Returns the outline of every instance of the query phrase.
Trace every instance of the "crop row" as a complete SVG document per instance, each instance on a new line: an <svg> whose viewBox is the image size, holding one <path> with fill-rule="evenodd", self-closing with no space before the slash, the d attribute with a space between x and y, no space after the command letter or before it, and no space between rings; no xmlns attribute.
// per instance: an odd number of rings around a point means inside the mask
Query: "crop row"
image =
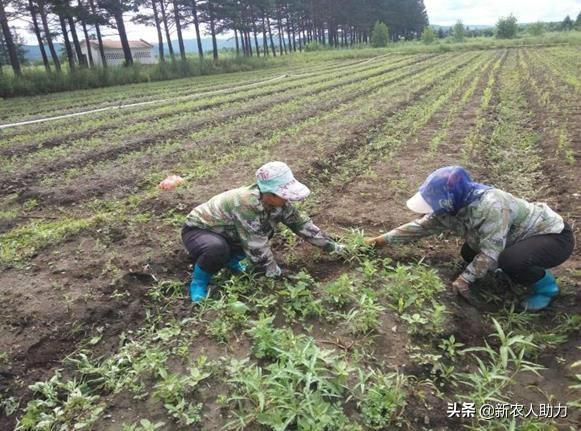
<svg viewBox="0 0 581 431"><path fill-rule="evenodd" d="M104 170L108 164L118 165L119 158L110 160L111 157L120 156L124 163L143 154L138 150L146 150L152 157L159 158L165 154L173 152L173 148L160 149L158 144L163 143L171 138L173 146L181 146L180 138L185 136L189 140L201 141L213 135L223 136L230 129L235 136L242 130L248 129L250 133L261 128L260 124L286 122L297 118L291 116L295 113L303 118L307 112L316 113L318 104L328 104L328 100L338 97L345 101L352 100L362 93L369 92L377 88L386 87L386 83L399 81L410 71L406 68L392 73L384 73L382 69L372 73L372 78L356 77L330 84L323 82L307 91L305 97L298 97L293 93L273 100L267 99L266 103L258 99L256 107L253 103L241 105L240 111L217 111L216 117L209 116L207 112L199 116L198 129L195 133L196 118L175 129L164 130L163 125L155 124L156 133L147 132L128 139L120 139L118 147L112 143L98 139L92 142L79 142L79 149L72 157L72 162L67 162L65 156L73 150L69 147L46 149L29 157L43 165L52 158L60 160L55 164L48 167L49 171L59 170L62 175L50 177L51 182L64 184L63 179L75 178L82 169L82 161L105 160L97 165L99 170ZM23 178L29 170L35 175L42 172L42 166L37 169L33 165L27 171L26 164L18 160L18 172ZM95 145L104 147L102 153L92 151ZM139 123L148 129L152 126L148 123ZM325 98L316 97L321 92L325 92ZM52 157L44 157L48 152ZM88 166L89 173L94 168ZM74 166L69 170L66 166ZM83 158L83 152L88 155ZM4 168L9 173L9 167ZM416 72L422 69L415 68ZM429 64L422 67L428 68ZM308 111L303 110L308 106Z"/></svg>
<svg viewBox="0 0 581 431"><path fill-rule="evenodd" d="M259 131L265 123L270 125L267 134L275 132L280 128L295 127L315 115L317 127L325 126L328 110L332 113L337 106L340 111L332 116L347 124L352 120L359 122L363 120L353 115L346 116L345 112L349 109L356 111L360 105L366 107L370 105L363 96L378 98L387 97L383 95L397 93L403 84L401 80L404 72L399 71L395 77L385 74L369 80L356 82L343 87L326 92L322 99L317 93L299 99L293 98L288 104L282 103L267 111L235 119L207 129L202 129L188 136L185 143L174 138L168 145L157 145L147 148L145 152L126 154L111 162L105 161L89 168L88 175L96 172L106 172L111 176L111 168L118 167L121 158L124 171L132 166L139 166L137 177L147 179L147 170L144 170L144 163L153 164L155 169L148 172L163 172L163 165L177 170L181 159L187 159L187 152L175 152L181 148L190 149L188 143L194 144L196 152L201 150L205 152L209 143L219 151L234 144L250 142L263 134ZM428 65L414 71L421 77L432 72ZM66 175L67 171L63 171L64 181L78 180L78 172L75 168L73 177ZM174 154L181 157L170 161ZM391 86L386 84L397 81L398 83ZM317 116L322 112L326 113L322 116ZM292 139L287 133L286 139ZM50 183L54 183L53 177Z"/></svg>
<svg viewBox="0 0 581 431"><path fill-rule="evenodd" d="M575 115L577 108L577 94L563 90L552 70L541 63L533 56L529 50L524 50L520 63L521 70L528 83L528 99L537 111L542 111L546 123L545 132L548 141L553 142L555 154L571 164L575 164L574 153L571 143L571 133L575 133L574 125L576 120Z"/></svg>
<svg viewBox="0 0 581 431"><path fill-rule="evenodd" d="M9 101L4 109L0 109L0 119L7 124L11 119L21 121L35 118L42 114L51 116L79 111L96 107L115 106L121 104L140 102L190 94L197 92L225 89L271 78L282 74L311 73L316 73L339 68L354 66L365 61L333 61L306 68L302 65L296 68L280 67L254 71L183 79L153 83L128 85L121 88L117 87L69 92L55 95L30 97L22 99L13 99Z"/></svg>
<svg viewBox="0 0 581 431"><path fill-rule="evenodd" d="M385 197L400 191L412 192L407 189L405 172L428 172L434 158L441 158L430 151L430 136L438 134L440 129L446 124L455 124L456 119L450 121L451 113L457 112L455 105L470 98L470 104L475 103L467 94L473 95L474 89L468 83L484 80L495 59L495 55L488 53L457 75L455 80L444 82L433 91L423 97L421 101L397 112L378 130L376 135L370 138L368 143L353 154L345 154L338 160L333 159L333 163L341 162L340 170L335 166L330 166L330 172L323 176L314 175L309 181L316 183L322 179L328 183L318 202L322 200L326 212L333 213L354 204L362 190L357 184L364 183L365 197L369 202L383 201ZM336 220L336 223L346 223L342 217L348 217L348 212ZM386 219L374 219L373 224L384 223ZM459 142L449 143L452 148L456 148ZM389 184L389 191L385 190L385 184ZM365 214L361 209L358 214ZM342 196L338 200L337 193Z"/></svg>
<svg viewBox="0 0 581 431"><path fill-rule="evenodd" d="M149 106L145 109L126 111L121 112L113 119L111 113L98 116L61 121L57 129L51 128L44 132L37 128L33 128L4 141L7 149L14 153L18 153L20 147L19 143L24 142L31 150L45 145L49 148L63 145L69 142L82 139L87 136L96 137L102 136L106 141L125 135L134 136L136 132L130 127L149 127L153 130L159 131L164 126L158 123L162 120L169 124L183 122L192 118L193 114L223 106L230 109L236 101L243 106L250 100L257 103L271 95L281 95L294 89L307 87L302 91L298 92L296 96L308 93L310 86L317 84L323 84L322 89L328 88L354 82L358 79L380 75L394 69L403 67L410 62L397 61L388 65L374 65L348 72L340 71L300 78L289 78L257 87L237 91L232 94L222 95L208 95L178 103L166 103L162 106ZM348 79L339 79L346 76ZM327 88L323 85L329 83Z"/></svg>
<svg viewBox="0 0 581 431"><path fill-rule="evenodd" d="M348 118L356 123L358 118L364 119L366 114L374 111L373 106L363 100L357 103L362 116L353 115L353 103L341 106L338 99L331 99L328 104L332 110L318 117L307 114L302 122L298 123L291 118L289 125L279 130L270 130L258 141L241 146L236 145L220 146L213 145L202 148L194 146L179 160L169 164L176 172L187 172L186 177L190 180L200 181L227 167L240 171L240 163L245 160L249 161L261 159L269 148L276 148L284 138L287 143L295 135L302 134L310 127L314 133L324 124L339 137L342 129L337 126L342 119ZM61 229L57 236L66 236L66 230L79 231L75 227L84 228L80 216L72 219L65 219L54 222L37 222L25 225L5 235L5 244L11 244L2 257L10 261L9 256L19 255L20 251L34 249L41 244L46 244L44 239L47 235L54 239L49 233ZM475 54L468 54L456 59L444 68L433 68L414 76L412 84L419 91L433 83L441 84L441 79L448 74L448 79L453 79L453 72L474 58ZM128 204L134 204L158 194L153 182L142 193L131 195L125 203L119 201L101 202L103 208L107 214L122 212ZM401 94L396 98L399 89L387 88L376 92L386 104L381 111L373 113L378 119L395 104L405 102L409 94ZM82 185L90 185L85 180ZM238 167L230 166L234 162ZM101 220L107 216L101 214ZM163 157L159 162L166 162ZM159 178L160 172L154 174ZM115 218L119 219L120 215L116 214ZM95 216L91 216L91 220L95 220Z"/></svg>

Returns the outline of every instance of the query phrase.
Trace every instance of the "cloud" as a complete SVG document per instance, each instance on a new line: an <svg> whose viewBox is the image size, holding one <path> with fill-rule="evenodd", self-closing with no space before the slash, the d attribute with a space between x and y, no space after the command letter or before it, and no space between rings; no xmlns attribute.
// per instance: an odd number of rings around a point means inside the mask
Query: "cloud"
<svg viewBox="0 0 581 431"><path fill-rule="evenodd" d="M581 5L578 0L561 0L555 1L535 0L424 0L431 24L452 25L458 20L462 20L465 24L480 25L495 24L499 17L506 16L512 13L522 23L541 21L562 21L566 15L570 15L574 20L581 9Z"/></svg>

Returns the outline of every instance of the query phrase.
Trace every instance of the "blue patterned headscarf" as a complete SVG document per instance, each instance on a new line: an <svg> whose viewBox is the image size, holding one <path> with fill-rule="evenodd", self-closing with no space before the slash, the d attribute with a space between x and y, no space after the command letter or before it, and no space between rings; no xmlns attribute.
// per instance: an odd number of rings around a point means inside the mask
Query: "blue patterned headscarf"
<svg viewBox="0 0 581 431"><path fill-rule="evenodd" d="M454 215L462 208L479 199L484 191L492 187L479 183L473 182L468 172L462 166L448 166L439 169L430 174L418 190L424 199L432 208L435 214L441 214L445 213Z"/></svg>

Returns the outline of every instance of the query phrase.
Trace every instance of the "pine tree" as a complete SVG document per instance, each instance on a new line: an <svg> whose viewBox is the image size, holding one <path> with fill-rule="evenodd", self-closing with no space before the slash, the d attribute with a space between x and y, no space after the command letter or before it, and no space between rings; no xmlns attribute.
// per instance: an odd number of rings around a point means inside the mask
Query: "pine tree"
<svg viewBox="0 0 581 431"><path fill-rule="evenodd" d="M567 15L563 21L561 25L562 30L565 31L571 31L573 28L573 22L569 15Z"/></svg>
<svg viewBox="0 0 581 431"><path fill-rule="evenodd" d="M22 76L21 65L21 61L18 55L18 46L16 42L16 32L13 36L13 30L10 29L8 21L8 16L6 12L6 0L0 0L0 24L2 31L3 46L5 46L8 61L4 62L11 64L11 65L16 76Z"/></svg>
<svg viewBox="0 0 581 431"><path fill-rule="evenodd" d="M125 26L123 14L132 10L133 6L132 0L98 0L98 6L106 12L105 16L110 21L110 25L117 29L118 31L125 59L125 65L129 66L133 64L133 60Z"/></svg>

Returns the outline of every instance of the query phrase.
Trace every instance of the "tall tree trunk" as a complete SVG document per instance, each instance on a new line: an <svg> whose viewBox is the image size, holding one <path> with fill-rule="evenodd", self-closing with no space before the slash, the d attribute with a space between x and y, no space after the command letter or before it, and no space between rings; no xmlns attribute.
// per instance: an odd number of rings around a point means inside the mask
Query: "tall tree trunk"
<svg viewBox="0 0 581 431"><path fill-rule="evenodd" d="M22 76L22 72L20 62L18 57L17 52L16 46L9 27L7 18L4 6L4 0L0 0L0 23L4 37L4 39L8 52L11 65L14 71L15 75Z"/></svg>
<svg viewBox="0 0 581 431"><path fill-rule="evenodd" d="M61 29L65 46L65 50L66 52L70 71L75 70L75 60L70 41L69 39L64 16L60 12L58 15Z"/></svg>
<svg viewBox="0 0 581 431"><path fill-rule="evenodd" d="M194 25L195 29L196 37L198 52L200 59L203 59L204 54L201 40L199 24L199 20L196 0L192 0L192 13L194 21Z"/></svg>
<svg viewBox="0 0 581 431"><path fill-rule="evenodd" d="M247 31L246 34L247 48L248 46L249 53L251 57L253 56L253 52L251 38L250 31Z"/></svg>
<svg viewBox="0 0 581 431"><path fill-rule="evenodd" d="M295 24L294 21L291 27L292 35L292 42L293 52L296 52L296 33Z"/></svg>
<svg viewBox="0 0 581 431"><path fill-rule="evenodd" d="M292 51L292 42L291 38L290 21L288 14L287 16L286 21L286 25L288 44L288 50L290 54Z"/></svg>
<svg viewBox="0 0 581 431"><path fill-rule="evenodd" d="M280 13L278 13L277 20L278 31L279 45L279 49L281 57L283 54L283 49L285 54L286 54L286 46L284 43L284 37L281 24Z"/></svg>
<svg viewBox="0 0 581 431"><path fill-rule="evenodd" d="M238 31L239 33L240 49L242 53L243 56L247 56L247 52L245 44L244 33L244 31L241 27Z"/></svg>
<svg viewBox="0 0 581 431"><path fill-rule="evenodd" d="M160 62L165 63L164 49L164 45L160 21L157 8L156 0L151 0L152 7L154 15L154 19L158 40L158 46L159 58Z"/></svg>
<svg viewBox="0 0 581 431"><path fill-rule="evenodd" d="M100 29L100 25L97 23L95 23L95 28L97 36L98 43L100 56L101 58L102 67L107 67L107 63L105 54L104 49L102 37ZM89 4L91 9L91 13L95 16L97 15L94 0L89 0Z"/></svg>
<svg viewBox="0 0 581 431"><path fill-rule="evenodd" d="M267 25L269 36L272 54L273 54L273 57L276 57L276 52L275 45L273 39L272 30L269 17L268 18L268 14L266 17Z"/></svg>
<svg viewBox="0 0 581 431"><path fill-rule="evenodd" d="M86 24L83 18L81 18L81 23L85 39L85 42L87 50L87 54L89 62L90 67L93 68L94 66L94 61L93 59L91 46L89 41L89 37ZM84 6L81 2L81 0L78 0L78 5L80 10L84 10Z"/></svg>
<svg viewBox="0 0 581 431"><path fill-rule="evenodd" d="M123 18L122 12L119 8L114 15L116 25L118 30L125 59L125 66L129 66L133 65L133 60L131 51L127 35Z"/></svg>
<svg viewBox="0 0 581 431"><path fill-rule="evenodd" d="M258 58L259 56L260 58L260 53L257 36L256 21L253 10L251 8L251 17L253 30L255 45Z"/></svg>
<svg viewBox="0 0 581 431"><path fill-rule="evenodd" d="M57 72L61 72L61 68L60 61L52 40L52 36L50 30L48 26L48 22L46 12L44 8L44 1L40 0L38 3L39 7L39 12L46 40L49 47L49 51L50 51L53 63Z"/></svg>
<svg viewBox="0 0 581 431"><path fill-rule="evenodd" d="M67 0L65 2L66 9L65 10L66 16L69 26L71 30L71 35L73 40L73 44L77 57L79 63L81 67L87 67L87 61L86 57L82 52L81 45L77 34L74 20L69 10L70 6Z"/></svg>
<svg viewBox="0 0 581 431"><path fill-rule="evenodd" d="M236 47L236 56L238 57L240 54L240 49L239 45L238 32L236 28L234 28L235 41Z"/></svg>
<svg viewBox="0 0 581 431"><path fill-rule="evenodd" d="M27 3L29 4L29 12L30 10L33 26L33 30L36 36L39 47L41 54L44 66L47 72L50 72L50 64L45 50L43 41L41 35L37 17L36 7L31 0Z"/></svg>
<svg viewBox="0 0 581 431"><path fill-rule="evenodd" d="M302 42L302 38L301 34L302 30L300 26L298 29L298 37L299 51L302 52L303 46Z"/></svg>
<svg viewBox="0 0 581 431"><path fill-rule="evenodd" d="M264 13L262 16L261 23L262 27L263 43L263 51L265 56L267 56L269 54L269 50L268 46L266 29Z"/></svg>
<svg viewBox="0 0 581 431"><path fill-rule="evenodd" d="M180 52L180 56L184 62L186 59L186 55L184 43L182 35L182 32L179 11L177 0L173 0L173 4L174 16L176 26L176 30Z"/></svg>
<svg viewBox="0 0 581 431"><path fill-rule="evenodd" d="M165 8L164 0L160 0L160 7L162 16L162 20L164 24L164 26L168 48L172 61L175 61L175 56L169 30L169 28L166 11Z"/></svg>
<svg viewBox="0 0 581 431"><path fill-rule="evenodd" d="M210 1L209 5L209 9L210 27L212 40L213 50L213 58L214 60L218 60L218 50L216 36L215 25L215 21L213 5Z"/></svg>

